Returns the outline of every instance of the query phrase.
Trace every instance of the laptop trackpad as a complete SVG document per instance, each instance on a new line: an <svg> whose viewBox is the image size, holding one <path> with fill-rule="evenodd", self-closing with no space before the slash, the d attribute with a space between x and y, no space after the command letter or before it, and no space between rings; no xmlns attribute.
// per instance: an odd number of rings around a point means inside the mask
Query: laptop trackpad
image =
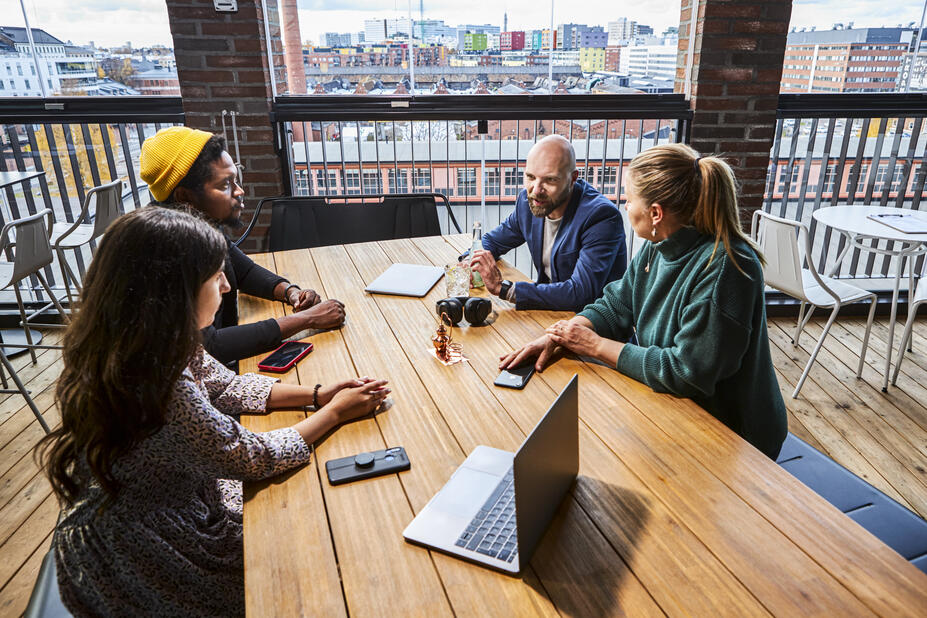
<svg viewBox="0 0 927 618"><path fill-rule="evenodd" d="M498 483L501 477L471 469L466 467L460 467L429 506L444 513L462 516L468 516L480 508Z"/></svg>

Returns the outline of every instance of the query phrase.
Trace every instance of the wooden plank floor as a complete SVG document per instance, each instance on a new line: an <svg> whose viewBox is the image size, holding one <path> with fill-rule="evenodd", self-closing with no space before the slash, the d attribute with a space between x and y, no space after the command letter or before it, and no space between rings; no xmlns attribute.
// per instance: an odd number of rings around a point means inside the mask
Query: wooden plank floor
<svg viewBox="0 0 927 618"><path fill-rule="evenodd" d="M915 351L906 355L896 388L890 388L887 394L880 392L888 329L886 319L878 320L873 329L862 379L854 377L866 321L848 318L840 320L833 328L797 400L790 395L821 331L823 320L813 320L795 347L790 341L795 322L790 319L771 319L769 326L771 349L783 396L788 407L790 430L923 517L927 517L927 320L920 320L915 327ZM0 395L0 556L0 616L15 616L23 613L43 556L48 549L58 507L47 481L33 458L32 449L44 434L20 395ZM60 350L43 350L34 366L26 354L12 361L51 426L59 423L53 395L55 381L61 371ZM60 339L60 330L46 331L46 341L53 344Z"/></svg>

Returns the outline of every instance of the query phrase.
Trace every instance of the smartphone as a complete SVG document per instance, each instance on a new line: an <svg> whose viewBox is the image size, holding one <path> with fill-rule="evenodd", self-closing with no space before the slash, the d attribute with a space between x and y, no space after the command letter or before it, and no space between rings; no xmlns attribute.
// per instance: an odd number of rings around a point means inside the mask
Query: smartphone
<svg viewBox="0 0 927 618"><path fill-rule="evenodd" d="M258 369L262 371L273 372L286 372L299 360L311 352L313 348L313 344L308 342L292 341L286 341L269 355L258 362Z"/></svg>
<svg viewBox="0 0 927 618"><path fill-rule="evenodd" d="M326 470L330 484L335 485L410 469L410 462L403 447L399 446L377 451L360 453L354 456L326 461Z"/></svg>
<svg viewBox="0 0 927 618"><path fill-rule="evenodd" d="M520 389L524 388L535 371L534 363L532 362L514 369L503 370L495 380L494 385L502 387Z"/></svg>

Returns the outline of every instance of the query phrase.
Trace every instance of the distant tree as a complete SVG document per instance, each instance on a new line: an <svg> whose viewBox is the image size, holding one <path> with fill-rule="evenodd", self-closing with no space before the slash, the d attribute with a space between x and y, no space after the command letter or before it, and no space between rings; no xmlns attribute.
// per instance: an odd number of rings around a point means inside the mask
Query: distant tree
<svg viewBox="0 0 927 618"><path fill-rule="evenodd" d="M103 61L101 65L105 76L115 81L123 84L129 86L131 79L136 73L129 58L120 59L118 58L110 58Z"/></svg>

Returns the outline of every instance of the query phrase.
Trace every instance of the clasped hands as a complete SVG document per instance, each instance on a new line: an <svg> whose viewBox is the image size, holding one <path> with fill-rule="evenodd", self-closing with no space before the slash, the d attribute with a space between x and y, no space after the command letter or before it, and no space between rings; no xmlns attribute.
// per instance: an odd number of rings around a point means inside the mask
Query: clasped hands
<svg viewBox="0 0 927 618"><path fill-rule="evenodd" d="M327 329L339 327L344 321L345 315L343 302L333 299L322 301L317 291L310 289L300 289L292 288L286 300L293 308L295 312L305 319L305 328Z"/></svg>

